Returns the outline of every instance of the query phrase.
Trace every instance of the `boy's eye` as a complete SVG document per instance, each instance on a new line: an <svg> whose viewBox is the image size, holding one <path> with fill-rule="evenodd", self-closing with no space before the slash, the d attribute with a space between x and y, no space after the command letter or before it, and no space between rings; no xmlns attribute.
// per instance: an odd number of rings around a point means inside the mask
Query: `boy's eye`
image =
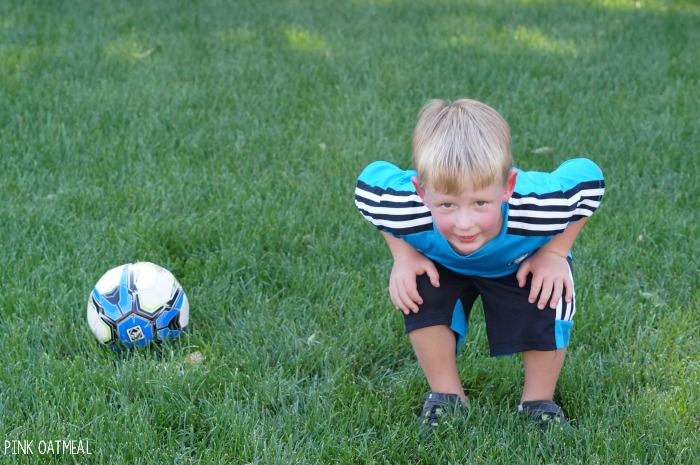
<svg viewBox="0 0 700 465"><path fill-rule="evenodd" d="M453 205L453 203L449 202L445 202L441 204L441 207L446 208L451 208Z"/></svg>
<svg viewBox="0 0 700 465"><path fill-rule="evenodd" d="M475 202L476 206L481 207L486 206L488 202L486 201L477 201Z"/></svg>

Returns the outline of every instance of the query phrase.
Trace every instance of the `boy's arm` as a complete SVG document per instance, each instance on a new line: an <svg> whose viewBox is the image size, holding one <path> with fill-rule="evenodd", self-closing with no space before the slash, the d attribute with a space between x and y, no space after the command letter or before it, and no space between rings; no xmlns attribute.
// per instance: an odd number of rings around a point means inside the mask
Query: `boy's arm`
<svg viewBox="0 0 700 465"><path fill-rule="evenodd" d="M558 303L564 293L564 300L568 303L573 299L573 283L570 273L567 257L575 241L588 218L583 218L575 222L569 224L563 232L554 237L531 257L524 261L516 274L520 287L524 287L527 282L528 275L532 273L532 277L529 301L533 303L539 298L538 309L544 309L549 300L551 309L556 309Z"/></svg>
<svg viewBox="0 0 700 465"><path fill-rule="evenodd" d="M393 236L382 231L382 235L386 241L394 259L394 263L391 273L389 287L391 299L394 305L405 314L418 312L419 306L423 301L417 291L416 277L426 273L434 286L439 288L439 273L431 260L402 239Z"/></svg>

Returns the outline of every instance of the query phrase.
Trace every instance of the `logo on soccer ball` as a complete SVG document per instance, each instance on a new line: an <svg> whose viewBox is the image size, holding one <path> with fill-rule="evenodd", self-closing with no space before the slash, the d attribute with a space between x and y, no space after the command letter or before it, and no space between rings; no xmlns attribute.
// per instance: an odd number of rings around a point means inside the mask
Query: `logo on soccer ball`
<svg viewBox="0 0 700 465"><path fill-rule="evenodd" d="M131 342L135 342L146 338L140 326L136 326L131 328L127 329L127 335L129 339Z"/></svg>

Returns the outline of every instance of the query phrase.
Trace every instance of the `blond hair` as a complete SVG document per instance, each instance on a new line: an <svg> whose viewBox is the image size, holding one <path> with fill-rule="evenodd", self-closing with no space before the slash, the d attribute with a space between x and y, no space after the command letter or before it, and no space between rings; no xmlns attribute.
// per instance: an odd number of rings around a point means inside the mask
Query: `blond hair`
<svg viewBox="0 0 700 465"><path fill-rule="evenodd" d="M413 135L413 165L422 186L429 186L437 191L456 196L468 189L478 190L499 182L505 185L513 165L508 124L500 114L489 106L474 100L461 99L452 103L442 100L431 100L422 108Z"/></svg>

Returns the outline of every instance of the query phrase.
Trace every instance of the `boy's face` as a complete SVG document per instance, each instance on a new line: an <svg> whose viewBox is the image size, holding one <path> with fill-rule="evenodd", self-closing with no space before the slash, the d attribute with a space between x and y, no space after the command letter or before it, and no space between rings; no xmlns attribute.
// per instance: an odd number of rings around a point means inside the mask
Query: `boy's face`
<svg viewBox="0 0 700 465"><path fill-rule="evenodd" d="M507 182L505 186L500 183L493 184L483 189L473 190L469 189L458 195L451 195L436 191L428 186L422 190L416 177L412 179L415 188L423 202L431 212L435 226L459 255L467 255L473 253L499 234L503 224L501 209L502 202L508 201L513 193L517 172L511 171Z"/></svg>

